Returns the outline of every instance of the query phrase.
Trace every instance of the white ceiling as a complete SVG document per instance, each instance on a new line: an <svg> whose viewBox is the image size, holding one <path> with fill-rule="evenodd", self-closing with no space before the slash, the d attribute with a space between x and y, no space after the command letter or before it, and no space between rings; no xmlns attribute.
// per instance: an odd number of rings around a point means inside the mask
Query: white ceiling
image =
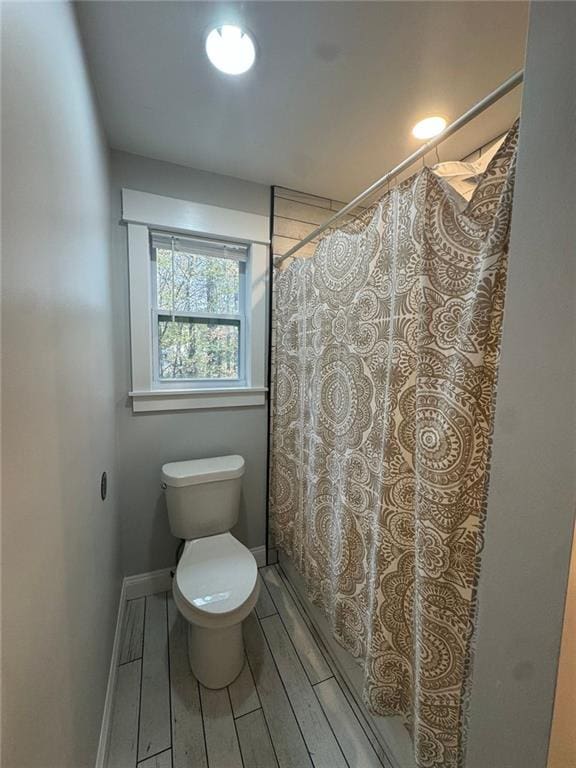
<svg viewBox="0 0 576 768"><path fill-rule="evenodd" d="M429 113L455 118L523 65L528 4L521 2L257 2L223 4L214 2L94 2L90 0L77 4L81 28L105 126L112 148L268 184L275 184L347 200L419 146L409 133L413 124ZM230 78L214 70L205 57L202 41L207 30L216 23L238 20L254 33L259 51L255 68L242 77ZM439 150L442 159L461 157L505 130L519 111L519 91L500 102Z"/></svg>

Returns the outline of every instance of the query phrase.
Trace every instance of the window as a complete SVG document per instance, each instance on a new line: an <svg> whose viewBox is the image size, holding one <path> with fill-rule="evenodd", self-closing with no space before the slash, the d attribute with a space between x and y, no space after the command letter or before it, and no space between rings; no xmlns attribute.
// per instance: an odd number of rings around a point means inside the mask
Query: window
<svg viewBox="0 0 576 768"><path fill-rule="evenodd" d="M248 250L246 246L153 232L151 240L153 294L155 298L153 313L155 380L162 384L193 382L198 386L232 383L236 385L245 381L246 357L246 274L248 263Z"/></svg>
<svg viewBox="0 0 576 768"><path fill-rule="evenodd" d="M266 317L268 268L269 217L128 190L122 190L123 217L128 229L128 243L132 377L131 403L135 412L255 405L265 404Z"/></svg>

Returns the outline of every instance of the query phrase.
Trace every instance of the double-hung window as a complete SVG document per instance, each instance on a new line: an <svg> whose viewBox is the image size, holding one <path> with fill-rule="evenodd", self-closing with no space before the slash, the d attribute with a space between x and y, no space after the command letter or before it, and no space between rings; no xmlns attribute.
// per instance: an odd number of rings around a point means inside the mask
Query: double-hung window
<svg viewBox="0 0 576 768"><path fill-rule="evenodd" d="M130 394L134 412L145 412L264 405L266 396L266 318L268 302L269 220L267 216L124 189L122 193L122 217L127 226L128 246L132 388Z"/></svg>
<svg viewBox="0 0 576 768"><path fill-rule="evenodd" d="M157 384L179 386L187 382L199 387L209 387L216 383L221 386L240 386L246 383L247 345L246 288L247 284L248 248L244 245L158 232L151 232L152 291L154 296L153 317L154 377Z"/></svg>

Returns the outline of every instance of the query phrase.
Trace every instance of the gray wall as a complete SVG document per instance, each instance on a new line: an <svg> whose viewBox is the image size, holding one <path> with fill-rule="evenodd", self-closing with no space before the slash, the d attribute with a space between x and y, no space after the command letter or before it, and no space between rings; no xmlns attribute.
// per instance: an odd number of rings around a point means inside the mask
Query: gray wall
<svg viewBox="0 0 576 768"><path fill-rule="evenodd" d="M119 526L116 487L108 200L106 153L102 142L70 4L7 3L3 4L2 155L2 255L3 259L2 316L3 592L2 596L3 764L7 768L86 768L94 765L120 590ZM111 495L102 503L98 485L101 471L108 471Z"/></svg>
<svg viewBox="0 0 576 768"><path fill-rule="evenodd" d="M178 541L170 535L163 493L160 488L160 469L164 462L236 453L245 457L246 465L240 522L234 532L249 548L265 544L265 512L267 407L215 409L177 412L133 414L127 393L130 389L130 341L129 337L127 244L126 227L120 223L122 187L261 214L269 215L270 191L268 187L113 150L111 154L111 179L112 248L114 257L114 315L117 371L116 384L117 420L119 429L122 525L122 565L125 574L141 573L173 565Z"/></svg>
<svg viewBox="0 0 576 768"><path fill-rule="evenodd" d="M531 8L517 178L511 236L511 252L496 413L492 475L480 594L479 628L471 705L468 768L545 768L575 504L576 431L574 401L576 389L575 354L576 220L575 212L576 166L576 91L573 84L576 67L576 3L533 3Z"/></svg>

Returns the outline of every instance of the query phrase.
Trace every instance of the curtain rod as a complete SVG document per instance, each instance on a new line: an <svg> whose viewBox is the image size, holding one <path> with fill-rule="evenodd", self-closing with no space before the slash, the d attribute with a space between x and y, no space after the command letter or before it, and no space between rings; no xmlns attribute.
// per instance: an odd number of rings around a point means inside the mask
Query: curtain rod
<svg viewBox="0 0 576 768"><path fill-rule="evenodd" d="M425 144L390 171L376 181L341 209L334 214L325 222L319 226L284 254L275 258L274 265L278 266L285 260L291 256L363 202L378 190L431 151L433 149L522 83L524 74L522 69L510 77L491 93L477 103L444 129L442 133Z"/></svg>

